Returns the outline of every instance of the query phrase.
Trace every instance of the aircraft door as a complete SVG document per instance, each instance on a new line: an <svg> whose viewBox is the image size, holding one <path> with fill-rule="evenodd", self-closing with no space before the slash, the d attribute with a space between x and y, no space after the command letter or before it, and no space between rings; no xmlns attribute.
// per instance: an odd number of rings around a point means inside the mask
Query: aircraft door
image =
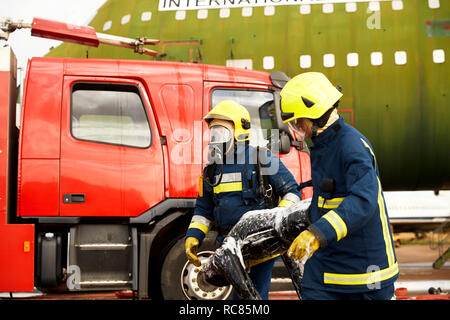
<svg viewBox="0 0 450 320"><path fill-rule="evenodd" d="M166 41L160 45L162 50L161 55L164 61L189 62L192 63L201 63L200 43L197 41Z"/></svg>

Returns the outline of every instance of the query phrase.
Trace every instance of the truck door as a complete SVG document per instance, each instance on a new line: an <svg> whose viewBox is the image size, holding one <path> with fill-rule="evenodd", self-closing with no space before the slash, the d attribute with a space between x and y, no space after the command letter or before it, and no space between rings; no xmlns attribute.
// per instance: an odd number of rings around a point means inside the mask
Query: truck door
<svg viewBox="0 0 450 320"><path fill-rule="evenodd" d="M156 124L148 98L142 85L137 81L129 81L121 79L89 78L71 77L65 76L64 87L61 130L60 197L60 216L122 216L131 217L139 215L164 199L164 176L162 151Z"/></svg>

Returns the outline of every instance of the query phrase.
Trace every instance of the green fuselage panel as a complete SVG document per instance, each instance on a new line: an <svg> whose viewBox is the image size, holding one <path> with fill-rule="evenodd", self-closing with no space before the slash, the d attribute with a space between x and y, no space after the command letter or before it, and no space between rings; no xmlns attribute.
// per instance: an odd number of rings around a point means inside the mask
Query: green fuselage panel
<svg viewBox="0 0 450 320"><path fill-rule="evenodd" d="M275 6L273 15L265 15L265 7L252 7L251 16L243 17L243 8L231 8L228 17L220 17L220 9L207 9L207 18L198 19L198 10L189 10L178 14L179 20L175 11L158 11L158 1L133 0L127 1L109 0L100 9L90 24L99 32L134 38L144 36L161 40L161 44L152 48L162 54L157 60L195 62L219 65L226 65L227 60L251 59L253 69L269 71L280 70L291 76L302 72L313 71L324 72L334 83L342 86L344 95L339 108L342 115L369 139L374 147L381 173L383 185L386 190L402 190L450 188L450 127L449 98L450 78L448 23L450 16L450 1L440 0L440 8L430 9L426 0L403 0L402 10L393 10L391 1L381 1L379 11L368 11L368 3L357 3L357 11L347 12L345 3L334 4L332 13L323 13L323 5L311 5L309 14L301 14L299 5ZM94 48L69 44L63 44L49 52L48 56L129 59L153 59L135 54L132 50L105 46ZM445 53L444 62L436 63L433 59L433 50L441 50ZM311 56L311 67L300 68L300 58L303 54ZM347 57L348 53L358 53L357 66L348 66ZM382 52L381 65L372 65L372 52ZM330 67L324 67L324 54L334 54L334 61ZM264 57L273 57L274 64L273 69L264 69ZM130 13L129 22L122 23L122 17ZM435 52L435 60L439 62L439 52ZM103 26L110 20L110 29Z"/></svg>

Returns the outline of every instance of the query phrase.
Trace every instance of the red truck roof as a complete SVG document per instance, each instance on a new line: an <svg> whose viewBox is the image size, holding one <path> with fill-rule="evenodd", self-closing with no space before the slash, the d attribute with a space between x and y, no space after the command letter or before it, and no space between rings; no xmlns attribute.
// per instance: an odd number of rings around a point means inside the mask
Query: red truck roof
<svg viewBox="0 0 450 320"><path fill-rule="evenodd" d="M129 60L101 59L84 59L62 58L46 58L36 57L31 59L31 63L38 62L40 65L49 64L53 65L59 63L64 65L64 75L90 75L94 76L98 75L107 76L127 76L138 77L145 74L153 74L160 73L165 76L173 72L179 73L184 77L201 72L204 81L218 81L240 83L249 83L267 85L271 84L268 72L266 72L220 66L200 64L157 61Z"/></svg>

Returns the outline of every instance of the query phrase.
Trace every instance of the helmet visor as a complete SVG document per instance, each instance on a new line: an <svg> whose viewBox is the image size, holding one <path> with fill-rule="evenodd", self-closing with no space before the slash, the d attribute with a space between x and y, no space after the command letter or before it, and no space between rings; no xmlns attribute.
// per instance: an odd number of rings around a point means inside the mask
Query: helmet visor
<svg viewBox="0 0 450 320"><path fill-rule="evenodd" d="M232 138L233 136L230 130L227 128L223 126L219 125L214 125L210 127L210 135L209 142L212 143L225 143L229 142Z"/></svg>

